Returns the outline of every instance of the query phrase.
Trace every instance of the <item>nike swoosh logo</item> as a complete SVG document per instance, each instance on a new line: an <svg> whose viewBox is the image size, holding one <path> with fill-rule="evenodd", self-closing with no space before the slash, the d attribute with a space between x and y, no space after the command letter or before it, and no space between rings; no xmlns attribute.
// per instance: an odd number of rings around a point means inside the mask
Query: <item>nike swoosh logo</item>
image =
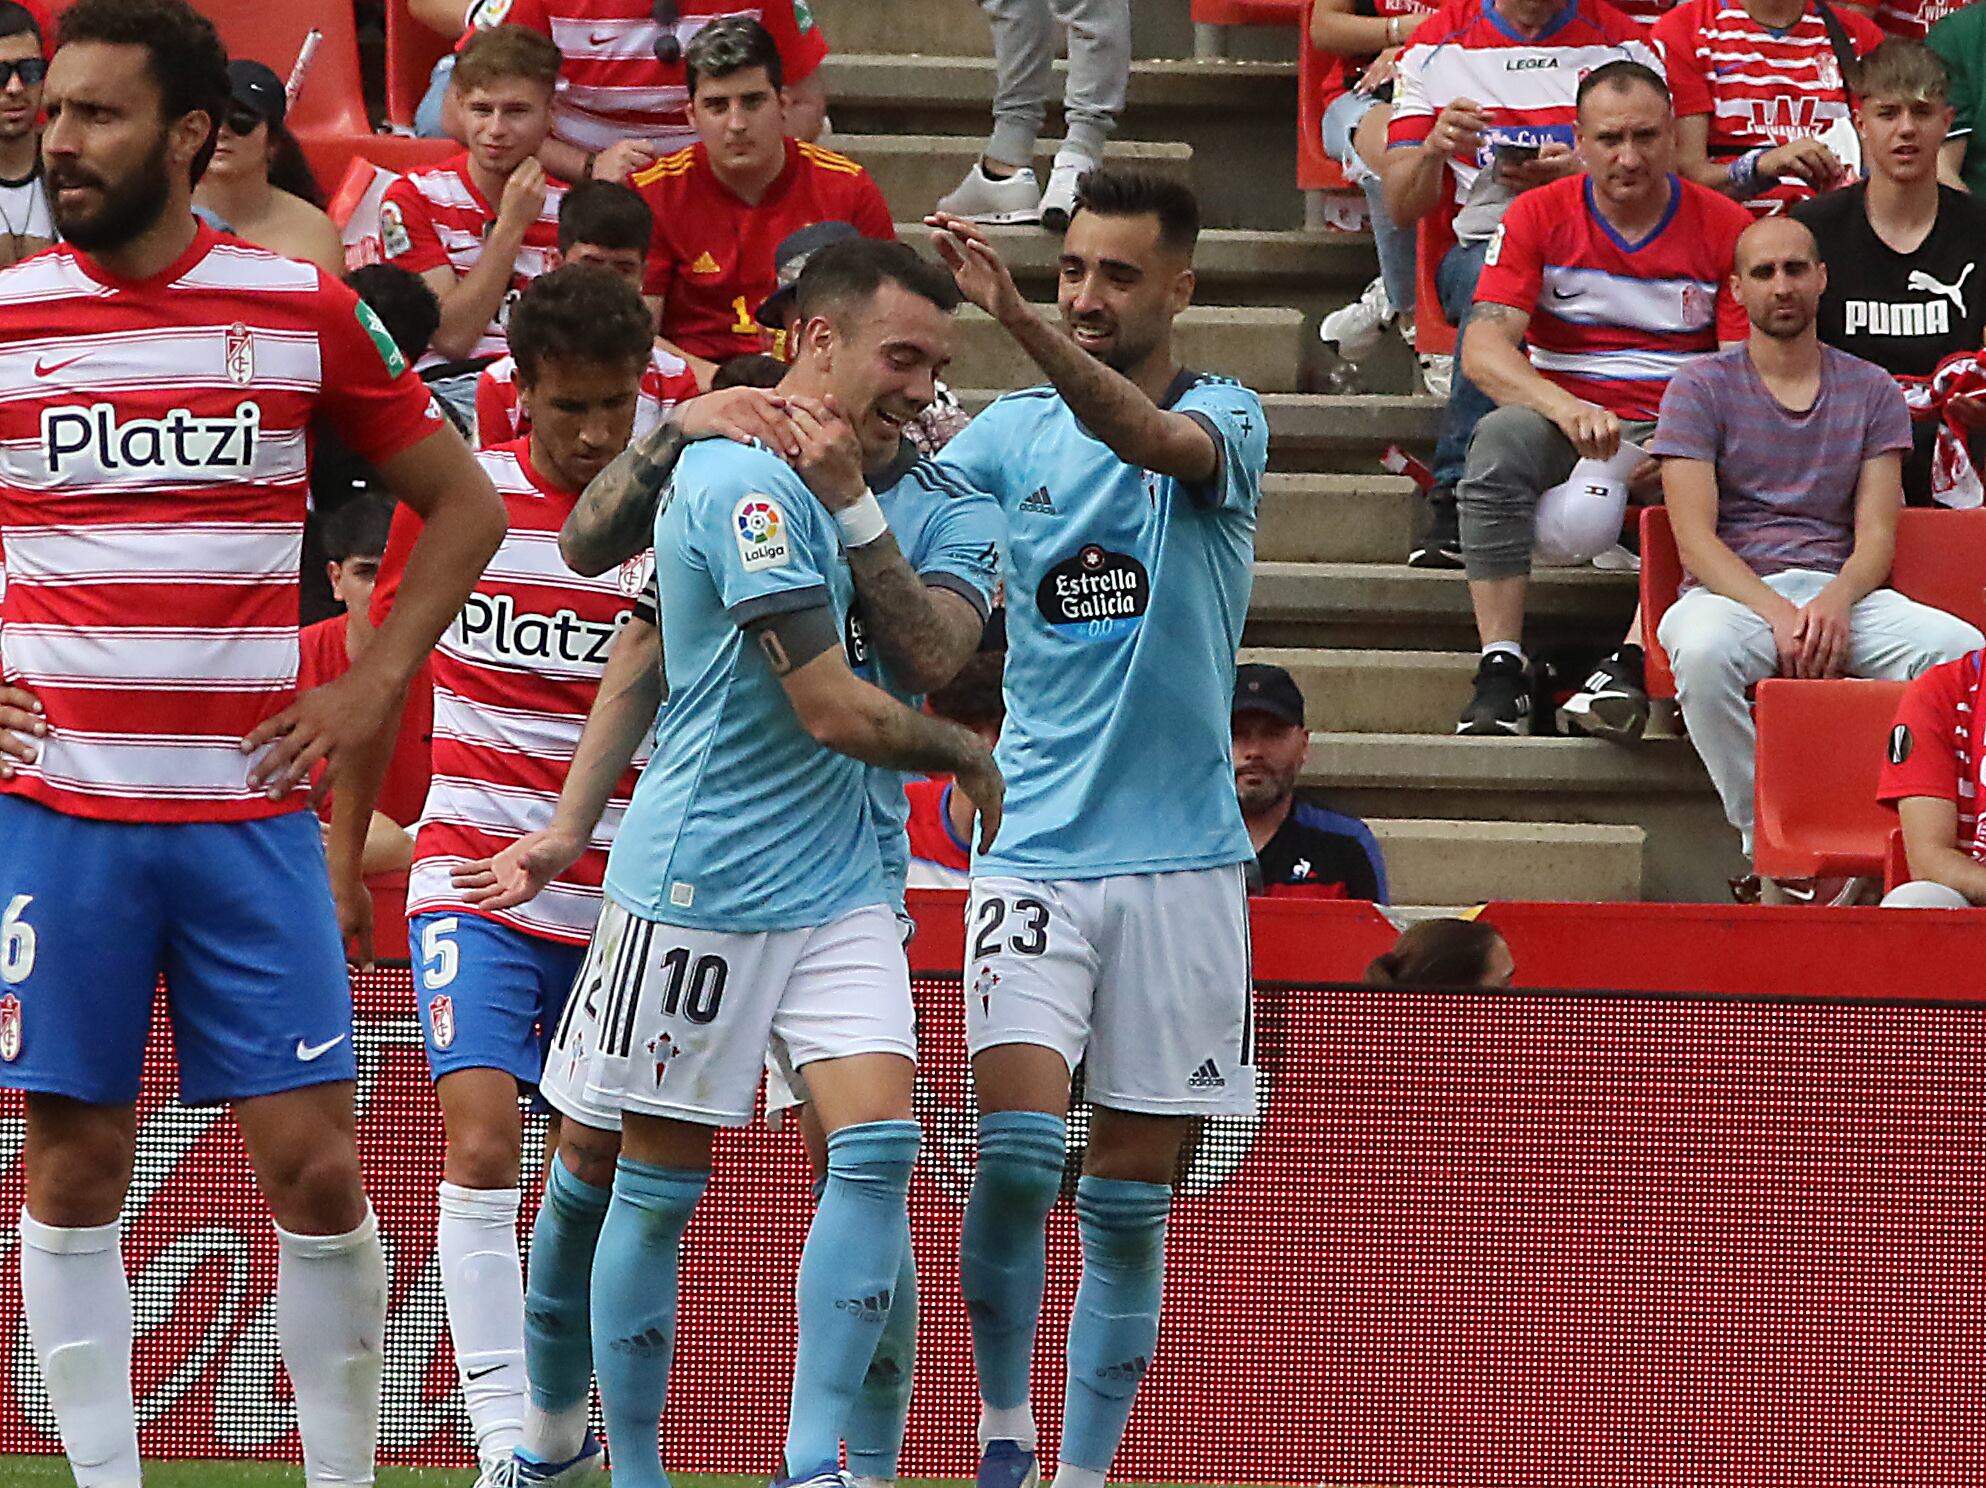
<svg viewBox="0 0 1986 1488"><path fill-rule="evenodd" d="M310 1062L314 1061L344 1041L347 1035L342 1033L332 1039L320 1044L310 1045L300 1038L297 1043L295 1053L299 1062Z"/></svg>
<svg viewBox="0 0 1986 1488"><path fill-rule="evenodd" d="M1578 291L1569 292L1563 291L1553 288L1551 292L1554 298L1564 300L1577 298L1579 293Z"/></svg>
<svg viewBox="0 0 1986 1488"><path fill-rule="evenodd" d="M49 377L87 358L88 353L49 365L39 358L34 365L34 374L38 377Z"/></svg>
<svg viewBox="0 0 1986 1488"><path fill-rule="evenodd" d="M472 1383L505 1367L503 1364L487 1366L480 1369L471 1369L466 1372L466 1379Z"/></svg>
<svg viewBox="0 0 1986 1488"><path fill-rule="evenodd" d="M1811 888L1805 889L1795 889L1782 884L1780 889L1788 898L1798 902L1812 902L1816 897L1817 891Z"/></svg>
<svg viewBox="0 0 1986 1488"><path fill-rule="evenodd" d="M597 33L589 33L589 44L596 48L607 46L617 39L615 33L610 33L604 36Z"/></svg>

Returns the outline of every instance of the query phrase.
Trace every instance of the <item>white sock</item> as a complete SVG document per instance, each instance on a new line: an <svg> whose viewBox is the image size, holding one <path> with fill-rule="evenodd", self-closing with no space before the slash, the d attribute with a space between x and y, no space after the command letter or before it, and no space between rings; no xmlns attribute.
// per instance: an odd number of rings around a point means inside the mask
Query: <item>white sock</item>
<svg viewBox="0 0 1986 1488"><path fill-rule="evenodd" d="M858 1474L850 1474L857 1488L896 1488L897 1479L876 1477Z"/></svg>
<svg viewBox="0 0 1986 1488"><path fill-rule="evenodd" d="M525 1400L523 1275L517 1233L520 1189L477 1190L445 1182L439 1185L438 1253L443 1291L460 1378L479 1458L508 1457L521 1440Z"/></svg>
<svg viewBox="0 0 1986 1488"><path fill-rule="evenodd" d="M379 1424L387 1282L385 1261L374 1214L369 1207L359 1226L343 1236L304 1236L275 1227L279 1245L276 1314L279 1348L293 1384L307 1484L368 1485L374 1483Z"/></svg>
<svg viewBox="0 0 1986 1488"><path fill-rule="evenodd" d="M129 1284L121 1256L119 1223L80 1228L56 1228L34 1220L23 1208L20 1215L20 1283L33 1346L74 1476L79 1488L121 1488L139 1483L140 1471L132 1389L133 1320Z"/></svg>
<svg viewBox="0 0 1986 1488"><path fill-rule="evenodd" d="M544 1411L526 1397L522 1442L523 1450L540 1463L564 1463L577 1456L583 1447L589 1424L588 1403L584 1403L559 1411Z"/></svg>
<svg viewBox="0 0 1986 1488"><path fill-rule="evenodd" d="M1486 657L1500 653L1511 655L1522 661L1524 656L1520 643L1509 641L1495 641L1481 647L1481 656Z"/></svg>
<svg viewBox="0 0 1986 1488"><path fill-rule="evenodd" d="M1025 1451L1035 1451L1038 1443L1037 1428L1031 1405L1026 1403L1016 1408L996 1408L982 1403L978 1437L981 1448L995 1440L1012 1440Z"/></svg>
<svg viewBox="0 0 1986 1488"><path fill-rule="evenodd" d="M1105 1488L1106 1476L1104 1472L1074 1466L1066 1463L1058 1464L1051 1488Z"/></svg>

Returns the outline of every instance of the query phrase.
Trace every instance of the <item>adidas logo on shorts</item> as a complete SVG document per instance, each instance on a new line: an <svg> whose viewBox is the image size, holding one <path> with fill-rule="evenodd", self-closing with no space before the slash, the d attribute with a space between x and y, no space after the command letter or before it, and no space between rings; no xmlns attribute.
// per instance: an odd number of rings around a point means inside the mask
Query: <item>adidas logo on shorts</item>
<svg viewBox="0 0 1986 1488"><path fill-rule="evenodd" d="M1209 1058L1188 1077L1187 1084L1189 1089L1200 1090L1224 1088L1227 1082L1221 1074L1214 1060Z"/></svg>

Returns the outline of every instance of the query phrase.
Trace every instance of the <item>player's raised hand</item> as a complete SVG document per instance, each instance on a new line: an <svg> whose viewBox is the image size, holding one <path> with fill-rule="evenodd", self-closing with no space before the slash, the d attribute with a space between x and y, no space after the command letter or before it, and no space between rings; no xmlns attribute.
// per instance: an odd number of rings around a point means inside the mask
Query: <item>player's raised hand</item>
<svg viewBox="0 0 1986 1488"><path fill-rule="evenodd" d="M677 426L687 439L727 438L740 443L758 441L791 460L798 458L800 445L787 413L788 400L782 395L756 388L738 387L707 393L681 403L674 413Z"/></svg>
<svg viewBox="0 0 1986 1488"><path fill-rule="evenodd" d="M0 686L0 779L9 778L14 774L13 760L31 763L39 756L39 746L33 741L46 736L47 727L41 702L25 689Z"/></svg>
<svg viewBox="0 0 1986 1488"><path fill-rule="evenodd" d="M302 693L287 709L263 722L241 742L244 754L263 753L247 772L250 784L265 791L270 799L282 799L304 781L321 760L327 768L308 796L314 810L336 783L347 757L384 729L394 703L390 696L382 697L361 672L349 672L324 685Z"/></svg>
<svg viewBox="0 0 1986 1488"><path fill-rule="evenodd" d="M829 512L839 512L857 503L867 492L861 447L850 424L841 415L834 401L795 397L789 401L789 413L802 450L793 463L810 490Z"/></svg>
<svg viewBox="0 0 1986 1488"><path fill-rule="evenodd" d="M1002 822L1005 785L1004 778L989 751L983 751L975 762L955 773L955 783L973 804L979 822L978 847L982 853L990 850Z"/></svg>
<svg viewBox="0 0 1986 1488"><path fill-rule="evenodd" d="M482 911L497 911L516 907L535 897L559 874L576 862L589 846L586 836L554 827L527 834L491 857L457 865L451 872L451 881L467 903Z"/></svg>
<svg viewBox="0 0 1986 1488"><path fill-rule="evenodd" d="M980 226L966 218L947 213L933 213L924 220L931 229L933 246L950 270L961 293L974 305L1003 321L1027 308L1009 269Z"/></svg>

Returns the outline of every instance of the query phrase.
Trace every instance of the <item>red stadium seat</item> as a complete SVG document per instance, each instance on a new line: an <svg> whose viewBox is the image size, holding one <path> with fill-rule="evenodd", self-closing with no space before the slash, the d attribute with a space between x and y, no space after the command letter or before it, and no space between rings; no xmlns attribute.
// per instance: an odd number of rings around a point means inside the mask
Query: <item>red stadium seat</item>
<svg viewBox="0 0 1986 1488"><path fill-rule="evenodd" d="M1986 509L1962 511L1910 507L1899 514L1890 585L1917 602L1947 611L1986 631L1986 573L1982 572L1978 555L1986 550ZM1641 520L1642 560L1640 594L1647 691L1651 699L1676 696L1671 666L1656 637L1660 619L1680 591L1683 571L1665 508L1645 508Z"/></svg>
<svg viewBox="0 0 1986 1488"><path fill-rule="evenodd" d="M1420 219L1417 228L1416 268L1417 282L1414 324L1416 352L1425 355L1452 355L1455 349L1456 327L1447 321L1441 307L1436 271L1442 259L1456 241L1452 226L1455 207L1451 197L1439 208Z"/></svg>
<svg viewBox="0 0 1986 1488"><path fill-rule="evenodd" d="M424 139L401 135L375 134L326 136L301 140L312 171L327 190L335 190L345 177L353 160L362 158L400 175L445 160L463 148L452 139Z"/></svg>
<svg viewBox="0 0 1986 1488"><path fill-rule="evenodd" d="M1271 26L1276 25L1302 26L1307 17L1310 0L1191 0L1191 20L1196 25L1236 26L1241 25Z"/></svg>
<svg viewBox="0 0 1986 1488"><path fill-rule="evenodd" d="M1299 103L1296 182L1299 189L1304 191L1352 189L1341 164L1326 153L1321 143L1321 124L1325 103L1323 95L1325 79L1335 58L1308 40L1308 7L1306 7L1304 33L1299 42Z"/></svg>
<svg viewBox="0 0 1986 1488"><path fill-rule="evenodd" d="M1890 731L1906 683L1844 679L1819 681L1770 678L1756 688L1757 758L1755 793L1754 868L1761 876L1779 879L1824 876L1881 876L1896 815L1877 802L1878 780Z"/></svg>
<svg viewBox="0 0 1986 1488"><path fill-rule="evenodd" d="M425 95L434 64L450 50L457 38L440 35L413 17L407 0L387 0L385 25L386 53L385 99L388 122L403 128L412 128L417 107Z"/></svg>
<svg viewBox="0 0 1986 1488"><path fill-rule="evenodd" d="M196 7L215 23L232 57L259 60L287 80L308 32L316 28L323 37L287 118L290 129L301 138L371 134L372 126L366 115L353 9L345 0L307 5L290 0L195 0Z"/></svg>

